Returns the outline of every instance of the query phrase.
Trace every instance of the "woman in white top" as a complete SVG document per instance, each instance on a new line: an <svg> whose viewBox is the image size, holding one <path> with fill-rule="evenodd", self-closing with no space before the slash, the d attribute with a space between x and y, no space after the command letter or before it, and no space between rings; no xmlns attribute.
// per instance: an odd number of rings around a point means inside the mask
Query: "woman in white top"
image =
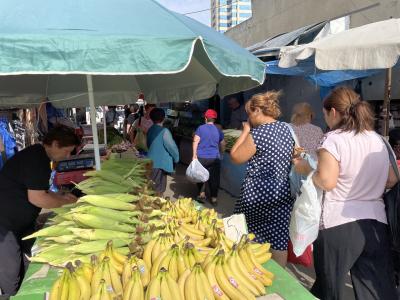
<svg viewBox="0 0 400 300"><path fill-rule="evenodd" d="M318 151L318 167L313 176L314 184L327 192L322 204L321 228L317 239L314 244L314 259L316 274L316 280L311 292L321 300L344 299L345 278L350 271L356 298L364 300L375 299L383 299L388 300L397 299L387 223L384 204L382 197L386 187L392 187L398 181L390 164L388 152L380 136L374 132L374 116L367 102L362 101L354 91L346 87L338 87L323 101L323 113L330 130ZM298 172L306 175L311 171L307 163L301 159L296 159L295 163Z"/></svg>
<svg viewBox="0 0 400 300"><path fill-rule="evenodd" d="M318 159L316 154L318 147L319 147L323 137L323 132L320 127L311 124L314 114L310 104L303 102L304 103L299 103L294 106L291 119L291 125L299 141L301 147L305 149L306 153L309 153L314 160Z"/></svg>

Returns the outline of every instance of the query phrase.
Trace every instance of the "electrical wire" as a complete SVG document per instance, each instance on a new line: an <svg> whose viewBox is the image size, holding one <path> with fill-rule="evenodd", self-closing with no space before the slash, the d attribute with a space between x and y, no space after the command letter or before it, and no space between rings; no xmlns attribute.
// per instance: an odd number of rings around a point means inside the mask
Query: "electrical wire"
<svg viewBox="0 0 400 300"><path fill-rule="evenodd" d="M211 8L195 11L184 13L183 14L183 15L187 15L199 13L207 11L211 11L211 10L225 7L230 6L234 4L236 4L240 2L241 1L238 1L234 2L230 3L232 4L228 4L217 6L213 8L209 7Z"/></svg>

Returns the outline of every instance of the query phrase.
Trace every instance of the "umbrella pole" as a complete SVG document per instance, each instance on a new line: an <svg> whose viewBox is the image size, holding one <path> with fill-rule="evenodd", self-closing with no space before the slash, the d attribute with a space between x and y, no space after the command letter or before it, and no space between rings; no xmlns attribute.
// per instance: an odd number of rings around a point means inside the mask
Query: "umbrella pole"
<svg viewBox="0 0 400 300"><path fill-rule="evenodd" d="M96 166L96 170L101 170L100 161L99 143L98 136L96 118L96 109L94 103L93 87L92 76L90 75L86 75L87 81L88 91L90 110L90 117L92 129L93 138L94 146L95 162ZM105 117L104 115L103 118Z"/></svg>
<svg viewBox="0 0 400 300"><path fill-rule="evenodd" d="M106 112L105 106L103 106L103 122L104 138L104 144L106 147L107 143L107 139L106 124L105 112Z"/></svg>
<svg viewBox="0 0 400 300"><path fill-rule="evenodd" d="M383 107L384 118L383 131L383 135L388 137L389 131L390 109L391 92L392 72L392 68L388 68L386 71L385 88L384 100Z"/></svg>

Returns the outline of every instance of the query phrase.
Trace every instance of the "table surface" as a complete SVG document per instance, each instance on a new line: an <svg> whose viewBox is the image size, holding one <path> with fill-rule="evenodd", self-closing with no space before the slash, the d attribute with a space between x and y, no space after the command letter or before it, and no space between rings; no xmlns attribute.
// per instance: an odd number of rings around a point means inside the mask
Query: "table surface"
<svg viewBox="0 0 400 300"><path fill-rule="evenodd" d="M46 276L42 278L33 278L31 277L39 272L46 272L46 264L31 263L19 292L17 295L11 298L17 300L45 300L45 293L49 291L51 287L58 275L58 269L50 268ZM277 294L285 300L314 300L315 298L293 277L276 263L272 259L263 266L275 274L275 277L272 286L267 288L267 294Z"/></svg>

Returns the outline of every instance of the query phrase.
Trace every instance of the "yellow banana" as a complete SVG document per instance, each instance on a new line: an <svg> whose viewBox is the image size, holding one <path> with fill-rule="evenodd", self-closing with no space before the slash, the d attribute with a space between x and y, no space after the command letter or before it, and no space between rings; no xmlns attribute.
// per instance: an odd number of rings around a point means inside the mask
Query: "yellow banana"
<svg viewBox="0 0 400 300"><path fill-rule="evenodd" d="M167 256L168 250L165 250L159 254L157 258L154 262L151 269L151 278L157 277L156 276L159 272L159 267L163 259Z"/></svg>
<svg viewBox="0 0 400 300"><path fill-rule="evenodd" d="M136 280L133 286L131 291L129 300L144 300L144 288L140 280Z"/></svg>
<svg viewBox="0 0 400 300"><path fill-rule="evenodd" d="M274 275L258 263L255 258L253 253L252 253L250 248L246 245L244 250L245 250L251 262L254 266L254 272L258 273L259 272L263 273L266 276L271 279L273 279Z"/></svg>
<svg viewBox="0 0 400 300"><path fill-rule="evenodd" d="M271 244L269 243L260 244L256 243L251 243L249 244L254 254L261 253L259 252L265 253L269 252Z"/></svg>
<svg viewBox="0 0 400 300"><path fill-rule="evenodd" d="M124 265L123 272L121 276L122 284L124 288L128 283L130 278L131 278L132 274L132 268L131 259L127 261L126 261Z"/></svg>
<svg viewBox="0 0 400 300"><path fill-rule="evenodd" d="M249 272L238 254L238 253L237 249L235 249L232 256L231 257L234 261L237 267L237 270L254 285L261 295L265 295L265 288L262 282L254 274Z"/></svg>
<svg viewBox="0 0 400 300"><path fill-rule="evenodd" d="M127 259L128 258L124 255L118 252L118 251L114 249L110 252L112 253L112 257L120 264L123 265Z"/></svg>
<svg viewBox="0 0 400 300"><path fill-rule="evenodd" d="M150 280L150 269L147 265L144 260L140 259L137 259L136 262L138 269L140 273L140 277L143 285L145 287L147 286Z"/></svg>
<svg viewBox="0 0 400 300"><path fill-rule="evenodd" d="M188 275L188 276L185 282L184 287L184 293L185 299L197 299L196 295L195 282L195 275L193 271Z"/></svg>
<svg viewBox="0 0 400 300"><path fill-rule="evenodd" d="M178 253L179 249L175 251L174 251L170 260L169 263L168 267L167 267L169 275L168 277L172 277L173 279L173 280L177 281L179 277L178 264Z"/></svg>
<svg viewBox="0 0 400 300"><path fill-rule="evenodd" d="M215 267L215 275L218 285L227 296L232 300L241 300L246 299L246 295L245 297L238 289L233 286L225 275L221 264L217 263Z"/></svg>
<svg viewBox="0 0 400 300"><path fill-rule="evenodd" d="M156 242L156 240L150 240L144 248L143 257L143 259L148 267L151 268L152 262L152 251L154 246Z"/></svg>
<svg viewBox="0 0 400 300"><path fill-rule="evenodd" d="M197 283L201 288L203 290L206 297L206 298L203 299L214 299L214 296L213 291L209 282L206 275L200 265L199 264L198 271L198 275L200 280Z"/></svg>
<svg viewBox="0 0 400 300"><path fill-rule="evenodd" d="M158 257L161 251L161 240L162 236L160 234L160 236L156 241L152 249L151 258L151 264L155 263L154 262Z"/></svg>
<svg viewBox="0 0 400 300"><path fill-rule="evenodd" d="M194 226L184 223L182 223L181 226L182 228L191 233L194 235L200 236L204 236L204 232L195 228Z"/></svg>
<svg viewBox="0 0 400 300"><path fill-rule="evenodd" d="M147 288L145 299L148 300L161 299L161 276L159 272L158 275L150 281L150 282Z"/></svg>
<svg viewBox="0 0 400 300"><path fill-rule="evenodd" d="M165 280L167 281L168 287L170 291L173 296L173 299L178 300L185 300L181 298L181 295L179 287L177 283L170 274L168 271L165 276Z"/></svg>
<svg viewBox="0 0 400 300"><path fill-rule="evenodd" d="M199 272L199 267L198 269L197 264L193 269L192 273L194 273L194 278L195 290L196 296L198 300L208 300L207 296L205 292L203 284L202 284ZM213 295L212 297L214 298Z"/></svg>
<svg viewBox="0 0 400 300"><path fill-rule="evenodd" d="M63 276L65 275L63 275L57 279L54 283L51 289L50 294L49 300L59 300L59 299L61 295L60 290L61 292L63 281Z"/></svg>
<svg viewBox="0 0 400 300"><path fill-rule="evenodd" d="M212 240L209 236L208 238L207 238L200 240L190 240L190 242L194 244L196 248L199 247L205 247L209 246Z"/></svg>
<svg viewBox="0 0 400 300"><path fill-rule="evenodd" d="M262 265L263 264L270 260L272 256L272 253L263 253L261 254L256 254L255 256L256 262Z"/></svg>
<svg viewBox="0 0 400 300"><path fill-rule="evenodd" d="M237 274L234 274L230 268L227 262L222 262L222 268L226 277L227 277L232 286L233 286L239 290L241 294L242 294L246 297L244 299L254 300L256 299L254 294L249 290L247 288L238 278Z"/></svg>
<svg viewBox="0 0 400 300"><path fill-rule="evenodd" d="M101 262L96 268L93 274L91 284L91 294L94 295L98 292L98 288L103 277L103 272L104 266Z"/></svg>
<svg viewBox="0 0 400 300"><path fill-rule="evenodd" d="M244 275L238 267L238 266L233 256L229 256L227 260L228 267L229 267L236 280L238 281L239 285L242 285L255 296L257 296L261 295L260 291L247 276ZM263 286L261 290L265 290Z"/></svg>
<svg viewBox="0 0 400 300"><path fill-rule="evenodd" d="M91 295L91 290L90 283L84 275L77 275L75 276L80 290L80 296L79 300L89 300Z"/></svg>
<svg viewBox="0 0 400 300"><path fill-rule="evenodd" d="M178 286L179 290L182 300L185 300L185 288L184 290L186 280L187 278L191 273L190 269L186 269L180 276L178 282Z"/></svg>
<svg viewBox="0 0 400 300"><path fill-rule="evenodd" d="M252 275L257 277L262 283L265 286L270 286L272 283L271 279L269 278L259 270L253 265L245 250L244 249L240 249L239 251L239 255L248 272Z"/></svg>
<svg viewBox="0 0 400 300"><path fill-rule="evenodd" d="M116 294L118 295L122 295L123 289L121 282L120 277L118 273L114 267L111 263L108 263L107 266L107 271L109 272L113 289Z"/></svg>
<svg viewBox="0 0 400 300"><path fill-rule="evenodd" d="M170 290L165 276L166 275L166 271L163 267L160 272L162 273L161 278L161 282L160 286L161 290L161 299L166 300L172 300L174 299L173 295ZM178 294L179 296L179 293Z"/></svg>
<svg viewBox="0 0 400 300"><path fill-rule="evenodd" d="M69 281L69 285L68 300L79 300L80 298L80 289L77 280L75 276L71 276L70 280Z"/></svg>
<svg viewBox="0 0 400 300"><path fill-rule="evenodd" d="M215 268L216 264L215 261L211 261L206 267L205 269L205 273L209 283L212 289L214 297L217 300L229 300L228 296L226 295L219 285L215 276Z"/></svg>
<svg viewBox="0 0 400 300"><path fill-rule="evenodd" d="M180 251L177 255L177 265L178 269L179 277L183 275L182 274L188 269L186 266L184 258L184 254L183 256L181 253Z"/></svg>

